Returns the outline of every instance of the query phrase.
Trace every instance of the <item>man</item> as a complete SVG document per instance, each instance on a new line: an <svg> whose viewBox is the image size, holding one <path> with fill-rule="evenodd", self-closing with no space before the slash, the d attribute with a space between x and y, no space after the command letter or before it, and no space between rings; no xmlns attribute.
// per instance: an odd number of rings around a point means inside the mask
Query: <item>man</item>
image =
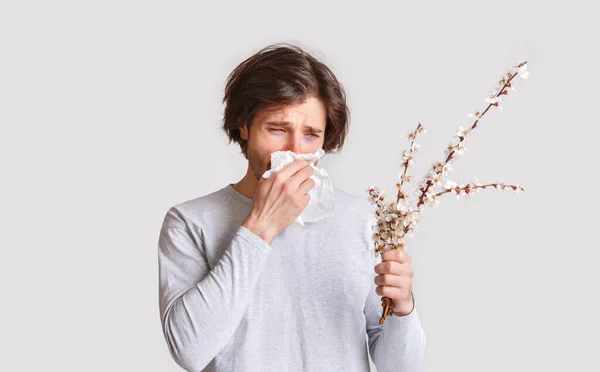
<svg viewBox="0 0 600 372"><path fill-rule="evenodd" d="M419 371L423 358L426 339L417 314L412 289L412 271L409 254L400 250L391 250L375 257L372 243L373 206L366 200L334 188L335 216L304 225L292 224L309 202L308 191L314 187L313 170L307 160L296 160L265 179L262 174L270 168L270 153L289 150L295 153L312 153L322 148L326 153L339 150L347 133L349 115L344 90L329 68L297 46L276 43L261 50L241 63L229 76L225 90L223 128L231 141L237 142L248 162L247 173L240 181L204 196L175 205L166 213L158 242L160 312L164 335L172 356L180 366L190 371L369 371L367 338L371 356L379 372ZM395 312L380 326L381 296L391 297Z"/></svg>

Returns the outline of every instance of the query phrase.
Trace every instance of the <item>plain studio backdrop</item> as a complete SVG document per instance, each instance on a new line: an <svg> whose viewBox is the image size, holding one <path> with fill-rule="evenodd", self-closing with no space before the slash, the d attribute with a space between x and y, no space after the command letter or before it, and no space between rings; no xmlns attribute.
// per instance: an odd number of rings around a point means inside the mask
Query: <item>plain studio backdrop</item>
<svg viewBox="0 0 600 372"><path fill-rule="evenodd" d="M238 63L268 44L287 41L304 47L329 65L345 87L351 111L350 131L343 151L325 156L320 164L330 173L335 187L366 198L368 185L376 185L393 194L407 135L420 121L429 131L417 141L422 149L411 171L419 180L433 161L442 159L444 148L459 127L472 124L468 111L487 107L485 99L505 71L520 60L529 60L530 79L514 78L516 91L502 101L503 111L492 107L466 142L469 150L457 159L449 179L459 182L498 180L523 185L527 192L517 195L487 189L465 201L447 195L438 208L428 208L406 251L413 257L415 297L427 339L424 371L599 371L599 341L597 206L598 77L597 14L582 1L563 3L510 1L480 2L378 2L352 5L348 2L260 2L122 1L3 1L0 5L0 117L1 211L2 221L0 371L179 371L170 355L161 331L158 307L157 239L163 216L172 205L210 193L243 177L247 165L236 144L229 145L220 125L225 78Z"/></svg>

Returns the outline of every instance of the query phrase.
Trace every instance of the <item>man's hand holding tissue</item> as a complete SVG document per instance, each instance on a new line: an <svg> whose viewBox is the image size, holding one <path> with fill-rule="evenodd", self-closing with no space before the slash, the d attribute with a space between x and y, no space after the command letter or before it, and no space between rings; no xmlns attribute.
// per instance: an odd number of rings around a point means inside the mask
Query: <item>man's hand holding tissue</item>
<svg viewBox="0 0 600 372"><path fill-rule="evenodd" d="M373 282L377 285L376 292L378 295L388 297L392 300L394 305L393 314L397 316L404 316L410 314L414 307L414 299L412 291L412 286L413 270L411 266L411 257L403 249L390 249L382 252L382 262L374 266L375 272L380 275L376 275Z"/></svg>
<svg viewBox="0 0 600 372"><path fill-rule="evenodd" d="M309 177L315 173L308 160L297 159L276 172L267 179L261 177L254 195L252 209L242 225L270 244L279 233L291 225L309 203L310 197L307 192L315 186L315 181Z"/></svg>

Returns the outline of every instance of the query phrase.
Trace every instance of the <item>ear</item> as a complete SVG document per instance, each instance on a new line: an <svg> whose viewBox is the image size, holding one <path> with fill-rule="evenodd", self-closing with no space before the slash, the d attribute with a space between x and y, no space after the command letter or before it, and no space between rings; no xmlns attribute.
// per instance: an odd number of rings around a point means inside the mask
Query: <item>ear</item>
<svg viewBox="0 0 600 372"><path fill-rule="evenodd" d="M240 128L240 135L242 139L247 141L248 139L248 131L247 126L245 123L244 126Z"/></svg>

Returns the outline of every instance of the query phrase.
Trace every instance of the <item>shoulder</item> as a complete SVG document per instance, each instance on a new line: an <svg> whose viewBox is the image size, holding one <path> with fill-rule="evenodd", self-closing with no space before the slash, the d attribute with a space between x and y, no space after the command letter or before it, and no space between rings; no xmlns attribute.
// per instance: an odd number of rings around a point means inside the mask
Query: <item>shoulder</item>
<svg viewBox="0 0 600 372"><path fill-rule="evenodd" d="M368 193L361 195L354 194L334 187L334 194L336 213L341 219L347 223L353 222L356 227L362 227L367 226L370 235L370 227L376 222L374 205L370 202Z"/></svg>
<svg viewBox="0 0 600 372"><path fill-rule="evenodd" d="M336 209L340 208L339 209L343 212L357 213L371 215L374 211L374 207L368 199L369 195L365 192L365 195L357 195L334 187L334 194Z"/></svg>
<svg viewBox="0 0 600 372"><path fill-rule="evenodd" d="M169 207L164 216L161 228L181 228L183 229L195 227L200 221L209 220L213 220L220 212L224 210L229 200L223 189L219 189L195 198L182 201Z"/></svg>

